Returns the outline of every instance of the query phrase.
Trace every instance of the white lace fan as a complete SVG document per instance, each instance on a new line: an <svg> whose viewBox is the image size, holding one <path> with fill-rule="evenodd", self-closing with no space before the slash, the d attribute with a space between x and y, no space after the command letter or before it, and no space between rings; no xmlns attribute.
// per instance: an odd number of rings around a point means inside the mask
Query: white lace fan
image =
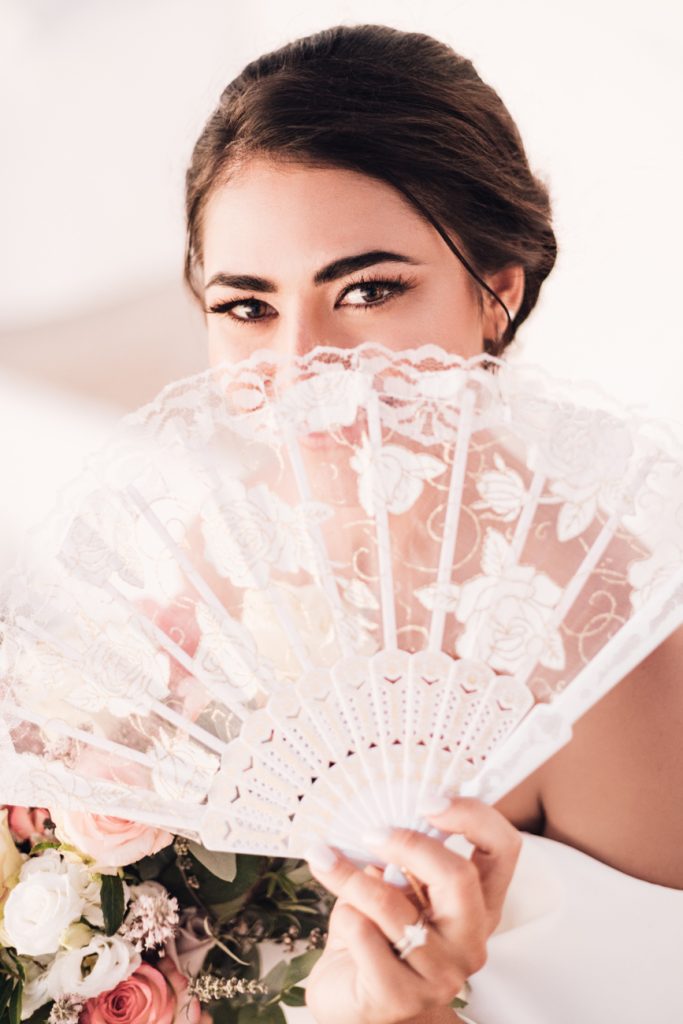
<svg viewBox="0 0 683 1024"><path fill-rule="evenodd" d="M0 801L49 807L70 806L146 822L201 839L208 848L300 857L313 839L322 839L363 860L358 838L369 823L428 828L415 809L426 790L458 790L494 802L570 738L572 723L683 621L683 455L667 428L626 414L602 395L486 356L466 362L434 346L395 353L367 343L352 350L323 348L289 361L264 351L235 366L222 366L167 387L155 402L125 419L116 435L68 489L7 582L2 623L0 698Z"/></svg>

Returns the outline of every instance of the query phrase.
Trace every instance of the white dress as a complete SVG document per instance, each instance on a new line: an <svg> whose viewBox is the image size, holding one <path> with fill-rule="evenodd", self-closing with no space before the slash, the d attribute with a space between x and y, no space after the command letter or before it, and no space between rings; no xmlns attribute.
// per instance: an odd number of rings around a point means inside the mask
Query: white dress
<svg viewBox="0 0 683 1024"><path fill-rule="evenodd" d="M483 969L471 977L468 1006L460 1015L473 1024L683 1024L683 891L645 882L616 870L571 847L547 838L522 833L523 843L514 878L508 890L501 923L488 942L488 960ZM304 1024L313 1021L309 1011L303 1008L286 1013L291 1024Z"/></svg>

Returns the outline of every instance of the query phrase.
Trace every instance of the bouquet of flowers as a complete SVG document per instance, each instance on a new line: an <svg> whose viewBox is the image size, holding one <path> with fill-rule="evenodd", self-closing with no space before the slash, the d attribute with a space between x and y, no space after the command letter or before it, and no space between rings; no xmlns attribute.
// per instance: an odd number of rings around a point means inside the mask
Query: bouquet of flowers
<svg viewBox="0 0 683 1024"><path fill-rule="evenodd" d="M180 1024L277 1024L286 1021L281 1005L302 1006L305 992L300 985L322 951L331 899L312 878L303 861L210 852L195 843L147 825L89 813L11 806L0 809L0 1024Z"/></svg>

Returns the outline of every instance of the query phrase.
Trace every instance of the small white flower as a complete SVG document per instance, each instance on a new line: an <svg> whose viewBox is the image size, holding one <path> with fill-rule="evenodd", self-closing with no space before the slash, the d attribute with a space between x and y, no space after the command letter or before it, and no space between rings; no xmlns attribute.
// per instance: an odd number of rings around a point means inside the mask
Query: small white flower
<svg viewBox="0 0 683 1024"><path fill-rule="evenodd" d="M118 935L111 936L95 935L87 945L77 949L58 952L48 972L47 984L50 997L55 1000L70 996L87 1000L113 988L135 971L141 962L140 956L130 943Z"/></svg>
<svg viewBox="0 0 683 1024"><path fill-rule="evenodd" d="M84 1006L85 1000L72 995L68 995L55 1001L51 1009L47 1022L47 1024L78 1024L81 1012Z"/></svg>
<svg viewBox="0 0 683 1024"><path fill-rule="evenodd" d="M147 882L132 888L132 900L119 934L130 942L138 952L153 949L163 945L174 937L179 924L179 909L177 899L170 895L159 883Z"/></svg>

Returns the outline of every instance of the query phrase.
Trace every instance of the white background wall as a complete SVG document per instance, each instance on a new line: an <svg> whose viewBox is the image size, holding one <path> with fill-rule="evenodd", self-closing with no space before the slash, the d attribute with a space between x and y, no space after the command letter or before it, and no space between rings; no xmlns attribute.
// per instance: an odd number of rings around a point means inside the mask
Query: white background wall
<svg viewBox="0 0 683 1024"><path fill-rule="evenodd" d="M290 39L339 22L380 22L437 35L471 58L484 78L497 88L520 126L534 169L550 183L561 254L536 311L520 335L519 353L564 375L595 379L614 393L661 415L678 416L683 372L683 343L679 247L683 232L681 114L683 63L680 59L681 21L679 0L574 0L562 3L549 0L351 0L347 2L255 0L0 0L0 94L3 156L0 165L0 360L40 372L42 361L59 381L60 350L30 345L31 327L50 337L50 324L87 313L102 317L132 295L178 295L183 242L182 179L192 144L222 87L253 57ZM1 402L0 433L10 442L24 478L42 479L48 460L54 479L55 455L39 432L54 439L60 428L56 406L28 390L22 402ZM9 518L24 517L21 481L0 455L3 490L0 536L9 537ZM69 459L93 441L95 434L69 428L62 448ZM18 458L24 430L17 429L17 405L23 408L33 427L32 449ZM120 366L132 378L142 349L128 347L122 336ZM92 417L69 397L67 417ZM3 382L17 397L20 377ZM163 319L165 300L158 299L158 316ZM32 507L42 503L33 490Z"/></svg>

